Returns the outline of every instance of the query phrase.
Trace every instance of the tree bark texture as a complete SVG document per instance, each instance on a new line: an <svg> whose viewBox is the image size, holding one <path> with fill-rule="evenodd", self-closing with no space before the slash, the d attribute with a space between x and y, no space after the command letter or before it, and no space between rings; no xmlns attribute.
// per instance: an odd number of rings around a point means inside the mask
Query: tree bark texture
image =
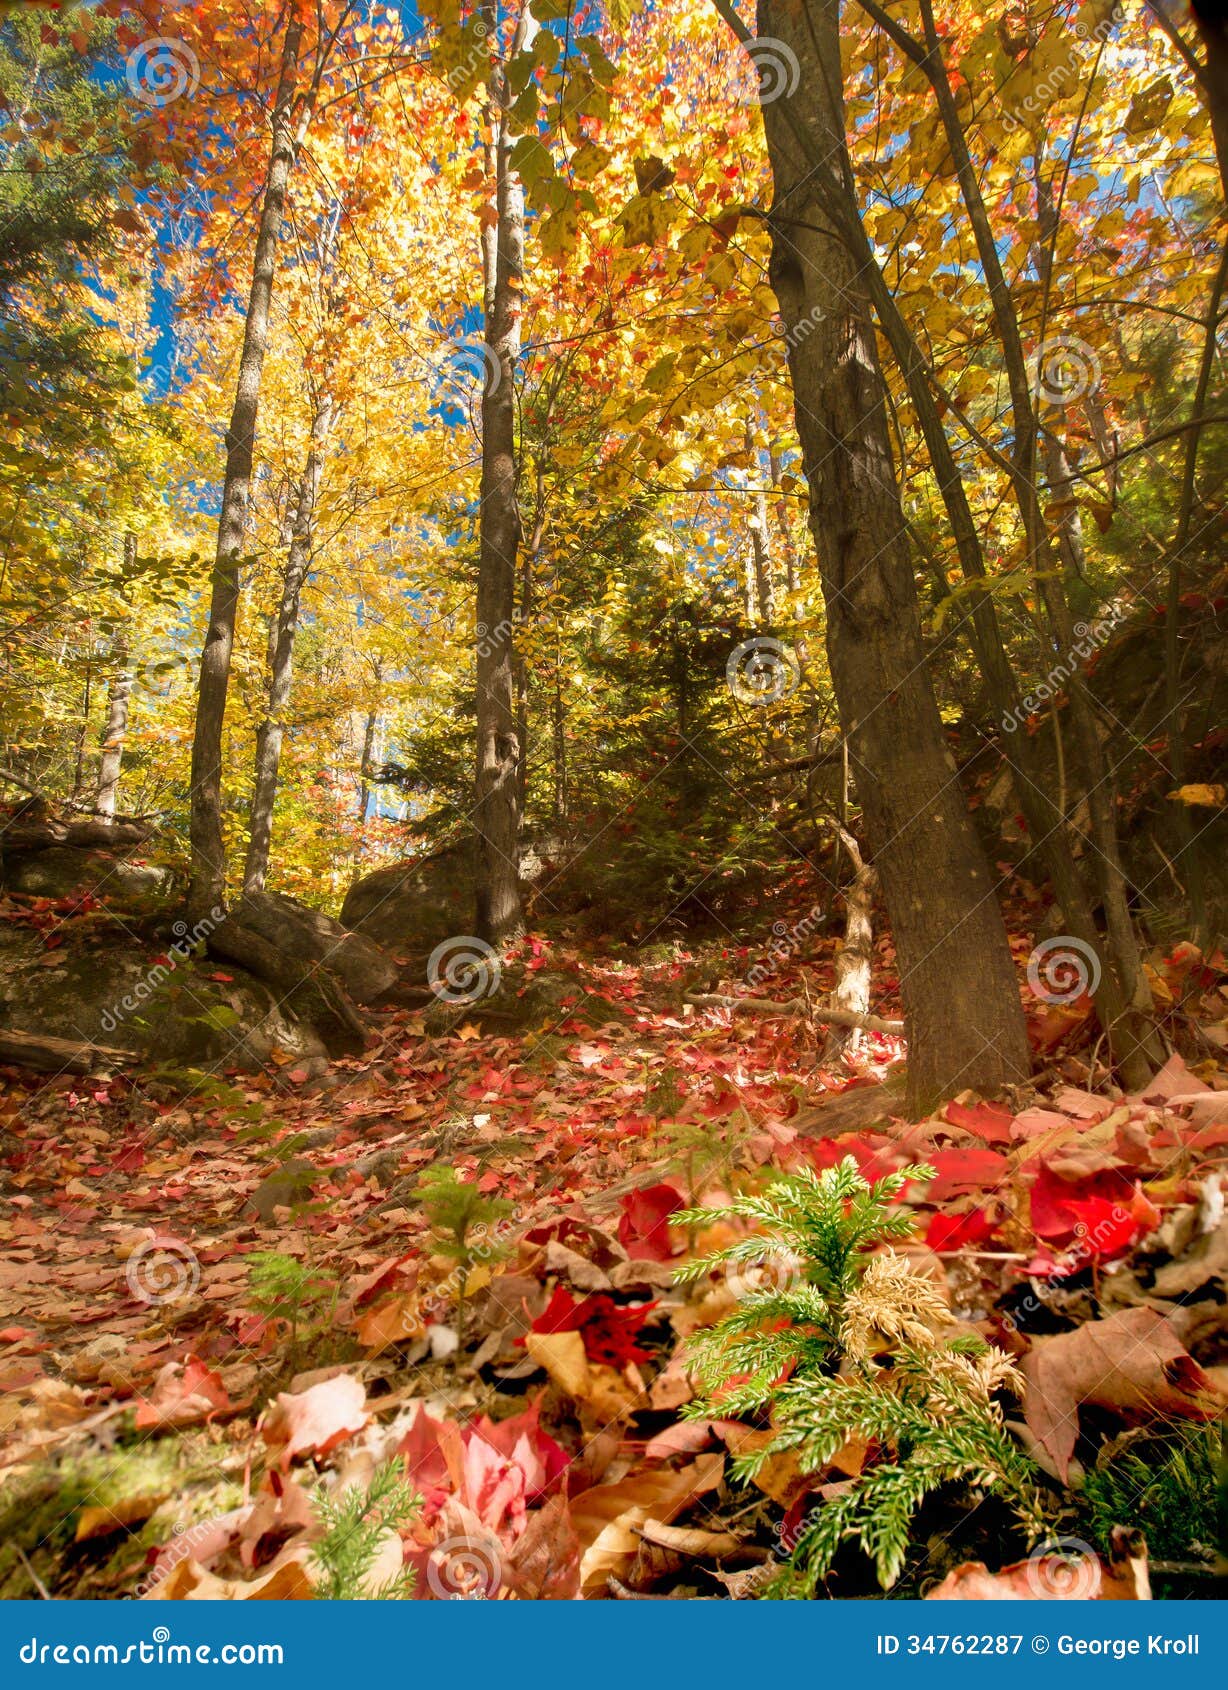
<svg viewBox="0 0 1228 1690"><path fill-rule="evenodd" d="M833 198L854 221L857 209L847 148L841 71L838 0L759 0L758 35L779 40L796 56L800 72L797 90L763 104L763 114L775 187L770 277L783 319L827 617L828 653L871 853L883 886L895 939L909 1046L909 1097L917 1111L966 1086L990 1093L1027 1076L1029 1060L1022 1008L1002 918L945 739L926 663L909 548L891 451L885 389L867 295L850 248L824 212Z"/></svg>
<svg viewBox="0 0 1228 1690"><path fill-rule="evenodd" d="M519 885L519 765L522 754L516 713L514 626L521 526L518 506L515 425L515 378L520 349L524 255L524 194L518 177L511 167L512 136L508 114L509 94L504 66L496 59L492 61L489 110L495 133L497 230L493 283L487 287L491 305L485 332L486 353L482 403L482 457L476 665L477 699L477 748L474 816L477 848L476 917L478 936L496 946L524 927ZM484 9L493 37L494 7Z"/></svg>

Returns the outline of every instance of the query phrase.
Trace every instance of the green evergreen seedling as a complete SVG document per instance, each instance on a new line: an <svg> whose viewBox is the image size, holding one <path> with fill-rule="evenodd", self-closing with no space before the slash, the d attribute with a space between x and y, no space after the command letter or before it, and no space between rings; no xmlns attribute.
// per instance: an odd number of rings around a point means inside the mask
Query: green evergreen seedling
<svg viewBox="0 0 1228 1690"><path fill-rule="evenodd" d="M464 1304L469 1276L475 1265L500 1260L508 1254L508 1246L494 1232L498 1223L513 1214L515 1206L506 1200L487 1198L478 1189L476 1183L462 1181L453 1166L436 1166L425 1171L420 1177L416 1194L436 1235L433 1245L435 1252L455 1261L458 1337L463 1333Z"/></svg>
<svg viewBox="0 0 1228 1690"><path fill-rule="evenodd" d="M321 1333L331 1324L338 1296L338 1284L291 1256L277 1252L256 1252L245 1257L249 1275L249 1301L253 1309L267 1320L285 1322L288 1329L287 1352L292 1357L301 1345Z"/></svg>
<svg viewBox="0 0 1228 1690"><path fill-rule="evenodd" d="M403 1569L374 1590L366 1584L380 1552L391 1534L409 1522L421 1505L421 1499L403 1479L400 1463L394 1460L382 1464L372 1476L369 1488L348 1487L337 1496L321 1495L316 1507L326 1532L315 1548L315 1557L324 1575L316 1591L322 1600L404 1599L413 1593L414 1577L412 1568Z"/></svg>
<svg viewBox="0 0 1228 1690"><path fill-rule="evenodd" d="M925 1497L947 1483L963 1481L1007 1500L1033 1540L1043 1531L1031 1464L1005 1431L995 1392L1021 1383L1005 1353L979 1341L942 1339L951 1315L933 1283L886 1245L912 1234L912 1216L895 1202L907 1183L935 1177L928 1166L910 1166L870 1184L850 1158L818 1175L806 1169L720 1208L693 1210L671 1217L675 1224L700 1227L731 1219L753 1222L760 1230L705 1258L685 1263L677 1275L685 1283L723 1269L739 1298L736 1309L689 1345L703 1391L685 1412L692 1419L770 1412L775 1435L766 1446L735 1461L735 1474L752 1479L771 1455L793 1450L803 1472L819 1474L851 1437L876 1446L883 1456L842 1494L815 1507L802 1526L787 1571L777 1583L783 1594L813 1595L844 1542L858 1541L873 1561L884 1589L896 1582L904 1564L913 1516Z"/></svg>

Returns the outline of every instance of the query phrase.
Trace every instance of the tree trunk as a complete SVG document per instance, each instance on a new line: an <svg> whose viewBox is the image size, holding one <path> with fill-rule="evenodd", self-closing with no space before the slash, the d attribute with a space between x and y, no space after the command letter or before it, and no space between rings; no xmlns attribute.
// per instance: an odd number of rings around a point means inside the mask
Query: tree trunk
<svg viewBox="0 0 1228 1690"><path fill-rule="evenodd" d="M201 659L191 771L191 878L189 905L192 911L206 910L224 902L226 870L221 797L223 731L239 593L239 561L243 544L253 468L255 438L279 233L295 147L293 112L303 25L292 10L286 24L272 127L272 143L261 209L239 371L226 443L227 451L207 633Z"/></svg>
<svg viewBox="0 0 1228 1690"><path fill-rule="evenodd" d="M1033 840L1044 857L1071 936L1078 941L1093 980L1098 971L1097 1006L1123 1080L1130 1089L1142 1089L1152 1071L1154 1032L1133 1001L1141 979L1117 850L1113 815L1091 701L1080 673L1071 680L1071 697L1096 845L1094 862L1110 930L1107 947L1096 929L1083 883L1071 854L1065 814L1052 800L1038 753L1025 733L1015 739L1010 759ZM1053 579L1049 546L1036 485L1038 435L1031 379L1017 316L947 73L929 0L920 5L925 42L915 39L875 0L860 0L861 6L926 77L933 89L981 262L1008 375L1013 419L1011 476L1031 560L1053 632L1067 657L1077 641L1062 586ZM931 391L929 367L892 297L862 228L852 224L862 272L913 399L952 526L965 579L983 580L987 572L963 481ZM1016 682L1002 641L992 597L987 591L970 602L974 637L990 689L1004 725L1018 724Z"/></svg>
<svg viewBox="0 0 1228 1690"><path fill-rule="evenodd" d="M365 827L370 797L370 789L365 772L371 767L378 721L378 711L370 710L365 719L358 792L358 816L361 830Z"/></svg>
<svg viewBox="0 0 1228 1690"><path fill-rule="evenodd" d="M784 42L802 68L798 91L764 103L763 114L775 187L770 275L786 330L799 436L810 493L810 515L827 609L828 656L872 853L884 889L897 951L909 1047L909 1098L915 1112L966 1086L991 1093L1029 1073L1028 1047L1014 968L985 860L974 834L927 671L907 538L891 452L885 389L868 302L853 257L819 204L835 197L851 220L857 217L845 128L837 0L758 0L758 34Z"/></svg>
<svg viewBox="0 0 1228 1690"><path fill-rule="evenodd" d="M1220 0L1191 0L1191 7L1204 48L1205 55L1200 83L1211 124L1224 204L1228 207L1228 7Z"/></svg>
<svg viewBox="0 0 1228 1690"><path fill-rule="evenodd" d="M873 900L878 881L873 865L865 860L855 837L847 828L833 818L833 825L849 854L854 870L854 878L844 889L845 929L843 944L835 959L835 979L830 1007L862 1017L868 1015L871 998L873 950ZM825 1059L832 1060L856 1049L860 1042L860 1027L853 1025L844 1028L834 1024L828 1038Z"/></svg>
<svg viewBox="0 0 1228 1690"><path fill-rule="evenodd" d="M80 805L85 786L85 750L92 710L92 675L92 640L87 653L82 695L81 721L76 740L72 802L75 808Z"/></svg>
<svg viewBox="0 0 1228 1690"><path fill-rule="evenodd" d="M785 564L786 584L791 596L800 592L801 582L797 553L791 531L788 501L781 488L781 482L784 471L782 461L774 445L769 452L769 467L772 490L776 495L775 506L776 522Z"/></svg>
<svg viewBox="0 0 1228 1690"><path fill-rule="evenodd" d="M317 403L313 417L310 444L299 488L291 539L286 558L270 668L267 714L258 729L255 762L255 781L251 806L249 841L244 880L244 892L261 891L266 881L285 715L293 680L293 658L302 589L311 564L314 547L314 521L332 412L331 398L324 394Z"/></svg>
<svg viewBox="0 0 1228 1690"><path fill-rule="evenodd" d="M524 928L519 885L519 765L522 753L516 720L514 627L518 551L522 533L518 508L515 427L515 378L520 349L524 248L524 199L522 185L511 167L512 138L508 111L509 92L503 63L492 60L489 112L494 129L497 215L493 285L487 287L491 305L485 328L487 355L482 404L482 461L479 566L477 594L477 760L475 790L475 825L477 837L476 922L480 938L499 944ZM494 40L497 7L487 3L482 11ZM525 13L512 54L534 27Z"/></svg>
<svg viewBox="0 0 1228 1690"><path fill-rule="evenodd" d="M1202 61L1182 30L1184 19L1170 16L1166 0L1151 0L1151 11L1185 62L1208 114L1221 184L1221 207L1228 211L1228 4L1223 0L1189 0L1196 31L1204 51Z"/></svg>
<svg viewBox="0 0 1228 1690"><path fill-rule="evenodd" d="M528 628L536 614L536 585L546 530L546 513L544 467L540 459L537 464L532 527L529 542L522 555L519 571L519 598L514 623L517 630ZM531 698L531 676L522 645L515 650L514 666L517 730L520 752L517 775L517 803L520 816L524 816L527 799L527 792Z"/></svg>
<svg viewBox="0 0 1228 1690"><path fill-rule="evenodd" d="M1174 789L1180 789L1186 782L1187 756L1180 637L1184 553L1189 540L1197 494L1197 473L1202 427L1194 426L1186 440L1176 532L1167 554L1169 572L1166 595L1165 691L1169 770ZM1195 832L1187 806L1179 802L1174 806L1173 825L1178 845L1177 862L1182 869L1194 941L1205 946L1209 937L1201 832ZM1220 309L1228 277L1228 243L1224 245L1207 306L1203 344L1193 400L1193 416L1203 415L1217 352Z"/></svg>
<svg viewBox="0 0 1228 1690"><path fill-rule="evenodd" d="M758 449L755 444L752 426L748 419L745 430L745 445L747 453L755 460L754 480L748 480L748 487L752 494L752 510L748 525L750 533L756 592L760 623L769 628L775 627L776 607L772 568L767 491L760 472Z"/></svg>
<svg viewBox="0 0 1228 1690"><path fill-rule="evenodd" d="M115 668L109 683L107 717L102 737L95 810L99 816L113 817L116 813L123 749L127 731L133 677L128 665L129 653L127 635L121 632L116 638L112 657ZM130 532L124 538L125 579L130 580L135 570L137 544L135 535Z"/></svg>
<svg viewBox="0 0 1228 1690"><path fill-rule="evenodd" d="M925 67L934 90L984 270L1008 378L1014 428L1012 479L1028 545L1029 559L1054 633L1064 656L1072 654L1078 640L1063 583L1053 577L1051 548L1040 503L1037 478L1037 425L1031 381L1016 307L1004 274L991 223L961 125L930 0L920 0L926 50ZM1142 1087L1152 1064L1164 1055L1144 1017L1151 1000L1141 968L1116 829L1115 800L1099 734L1093 701L1081 670L1076 666L1069 678L1070 711L1081 764L1094 850L1092 860L1104 907L1108 939L1108 968L1115 972L1126 1015L1120 1024L1116 1053L1128 1085Z"/></svg>
<svg viewBox="0 0 1228 1690"><path fill-rule="evenodd" d="M555 678L552 713L553 765L552 817L557 827L561 833L566 828L568 808L566 745L566 717L563 696L561 658L556 654Z"/></svg>

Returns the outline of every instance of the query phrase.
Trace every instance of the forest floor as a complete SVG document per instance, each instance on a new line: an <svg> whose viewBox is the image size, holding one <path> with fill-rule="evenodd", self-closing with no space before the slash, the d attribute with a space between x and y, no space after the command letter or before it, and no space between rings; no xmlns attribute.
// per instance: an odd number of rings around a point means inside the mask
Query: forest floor
<svg viewBox="0 0 1228 1690"><path fill-rule="evenodd" d="M1079 1476L1114 1438L1207 1421L1228 1378L1228 1240L1222 1171L1228 1164L1228 1077L1208 1042L1224 1024L1224 976L1186 949L1156 969L1157 999L1201 1026L1201 1061L1175 1054L1146 1095L1130 1099L1096 1082L1090 1005L1032 1005L1039 1080L1004 1106L962 1096L923 1122L907 1122L889 1078L899 1041L867 1035L856 1058L822 1065L822 1034L799 1020L687 1006L688 989L736 991L762 950L683 942L614 955L535 938L510 972L531 1007L548 978L551 1011L504 1027L475 1004L442 1033L404 1009L375 1015L370 1050L316 1078L289 1062L260 1075L214 1074L192 1085L142 1073L47 1081L10 1069L0 1109L0 1595L312 1595L320 1494L400 1453L425 1503L392 1552L417 1570L419 1596L749 1595L777 1563L804 1508L857 1476L874 1451L849 1448L818 1478L777 1456L749 1488L731 1480L728 1457L764 1433L734 1422L679 1419L692 1394L681 1345L735 1300L723 1279L675 1289L677 1260L712 1243L669 1224L672 1211L803 1165L823 1169L851 1154L869 1177L924 1160L938 1177L908 1194L917 1220L910 1251L942 1287L954 1319L1021 1358L1029 1389L1009 1418L1048 1476L1055 1528L1093 1536L1079 1509ZM969 1500L925 1519L899 1593L929 1589L970 1559L998 1567L1027 1553L992 1509ZM443 1164L509 1207L469 1244L464 1275L416 1193L423 1172ZM779 962L755 994L785 998L829 988L833 941ZM876 1594L869 1567L855 1556L832 1582L833 1595ZM889 941L877 952L875 1013L894 1015Z"/></svg>

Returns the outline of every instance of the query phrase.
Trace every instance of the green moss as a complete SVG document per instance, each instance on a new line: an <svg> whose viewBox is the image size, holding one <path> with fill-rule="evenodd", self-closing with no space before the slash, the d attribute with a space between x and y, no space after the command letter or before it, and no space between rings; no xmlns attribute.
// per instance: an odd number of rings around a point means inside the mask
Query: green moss
<svg viewBox="0 0 1228 1690"><path fill-rule="evenodd" d="M141 1563L143 1551L166 1541L175 1531L235 1506L241 1496L238 1483L219 1476L219 1450L200 1437L145 1438L136 1448L58 1455L22 1472L0 1487L0 1601L32 1597L37 1593L21 1552L54 1596L72 1596L84 1577L117 1573ZM96 1506L116 1507L136 1497L166 1497L137 1531L74 1543L78 1522L84 1509Z"/></svg>
<svg viewBox="0 0 1228 1690"><path fill-rule="evenodd" d="M1226 1547L1223 1496L1225 1452L1223 1427L1213 1424L1184 1427L1135 1442L1119 1456L1088 1475L1083 1496L1088 1534L1099 1549L1107 1551L1113 1526L1137 1527L1144 1533L1152 1559L1184 1562L1201 1560Z"/></svg>

